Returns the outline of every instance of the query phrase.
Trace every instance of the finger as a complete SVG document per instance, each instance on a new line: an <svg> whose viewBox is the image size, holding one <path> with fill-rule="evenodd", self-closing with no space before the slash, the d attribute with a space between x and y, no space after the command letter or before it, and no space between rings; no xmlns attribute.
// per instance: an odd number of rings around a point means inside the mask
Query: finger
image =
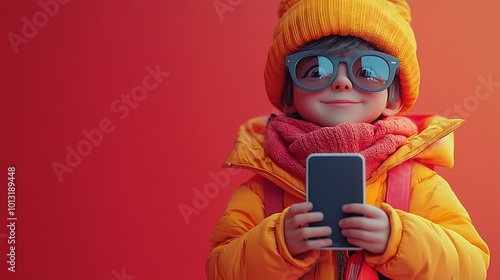
<svg viewBox="0 0 500 280"><path fill-rule="evenodd" d="M326 237L331 235L332 231L331 227L327 226L321 226L319 227L309 227L303 228L296 230L295 237L301 239L306 239L317 238Z"/></svg>
<svg viewBox="0 0 500 280"><path fill-rule="evenodd" d="M292 205L287 212L285 216L285 219L288 219L298 214L307 212L311 210L313 206L311 202L304 202L300 203L297 203Z"/></svg>
<svg viewBox="0 0 500 280"><path fill-rule="evenodd" d="M330 246L333 244L333 240L329 238L321 238L323 239L305 240L300 240L299 242L295 242L294 246L294 255L295 255L309 251L319 249L325 247Z"/></svg>
<svg viewBox="0 0 500 280"><path fill-rule="evenodd" d="M322 239L317 239L305 240L303 244L303 248L306 250L304 252L311 250L314 250L319 249L325 247L331 246L333 244L333 240L329 238L320 238Z"/></svg>
<svg viewBox="0 0 500 280"><path fill-rule="evenodd" d="M372 205L359 203L349 203L351 204L346 204L342 206L342 211L345 213L354 213L363 215L367 217L374 218L381 217L382 215L386 215L384 211L377 207Z"/></svg>
<svg viewBox="0 0 500 280"><path fill-rule="evenodd" d="M384 235L383 233L379 232L372 232L363 230L355 229L342 229L341 234L349 239L350 238L366 242L373 243L380 243L385 242Z"/></svg>
<svg viewBox="0 0 500 280"><path fill-rule="evenodd" d="M380 219L376 219L364 217L349 217L343 219L338 222L339 226L343 229L354 228L369 231L378 231L386 229L389 225L388 226L388 221L385 221Z"/></svg>
<svg viewBox="0 0 500 280"><path fill-rule="evenodd" d="M285 227L291 229L298 228L308 224L309 223L323 221L324 217L323 213L319 212L310 212L308 213L298 214L291 218L285 221Z"/></svg>
<svg viewBox="0 0 500 280"><path fill-rule="evenodd" d="M333 243L332 239L324 236L331 234L331 228L327 227L320 227L316 228L307 228L297 229L290 231L286 241L289 249L293 256L313 249L318 249L322 247L329 246ZM315 237L317 239L307 239Z"/></svg>
<svg viewBox="0 0 500 280"><path fill-rule="evenodd" d="M352 238L348 238L347 241L351 244L358 247L362 248L372 253L380 254L384 253L384 252L386 248L386 244L369 242L362 240Z"/></svg>

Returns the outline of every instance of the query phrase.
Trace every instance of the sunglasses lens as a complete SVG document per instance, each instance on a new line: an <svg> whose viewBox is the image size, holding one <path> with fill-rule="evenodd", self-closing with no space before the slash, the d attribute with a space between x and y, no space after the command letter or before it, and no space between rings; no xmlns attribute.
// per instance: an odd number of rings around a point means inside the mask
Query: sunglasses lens
<svg viewBox="0 0 500 280"><path fill-rule="evenodd" d="M313 89L323 86L329 83L332 78L333 72L333 66L330 60L323 56L308 56L302 58L298 61L296 66L295 73L297 80L302 86L306 88Z"/></svg>
<svg viewBox="0 0 500 280"><path fill-rule="evenodd" d="M359 58L353 63L352 67L352 71L353 77L359 85L367 89L376 90L384 87L388 82L389 78L390 68L387 62L383 59L377 56L367 55Z"/></svg>

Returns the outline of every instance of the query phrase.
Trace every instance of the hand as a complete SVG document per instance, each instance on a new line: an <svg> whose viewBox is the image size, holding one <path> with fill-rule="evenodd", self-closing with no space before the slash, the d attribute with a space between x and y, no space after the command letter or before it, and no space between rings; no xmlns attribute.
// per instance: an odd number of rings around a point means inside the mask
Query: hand
<svg viewBox="0 0 500 280"><path fill-rule="evenodd" d="M390 225L388 216L384 211L377 207L371 205L355 203L343 205L342 211L346 213L353 213L365 215L345 218L339 221L339 225L342 229L341 234L346 237L349 243L360 247L372 253L381 254L385 252L390 234Z"/></svg>
<svg viewBox="0 0 500 280"><path fill-rule="evenodd" d="M322 212L309 212L313 206L311 202L304 202L302 203L293 204L285 215L284 233L286 244L291 255L295 257L296 256L307 251L317 249L331 245L333 241L329 238L325 238L309 240L309 238L322 237L330 235L332 230L329 226L312 227L307 227L307 223L323 221L324 216Z"/></svg>

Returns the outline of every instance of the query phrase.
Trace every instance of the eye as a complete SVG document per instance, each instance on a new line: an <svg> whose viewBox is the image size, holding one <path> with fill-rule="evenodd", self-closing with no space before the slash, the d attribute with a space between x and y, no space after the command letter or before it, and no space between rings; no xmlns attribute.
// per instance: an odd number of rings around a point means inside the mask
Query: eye
<svg viewBox="0 0 500 280"><path fill-rule="evenodd" d="M316 65L307 70L305 74L304 73L304 78L321 78L326 76L330 76L332 75L331 71L327 71L327 70L323 68L318 65Z"/></svg>
<svg viewBox="0 0 500 280"><path fill-rule="evenodd" d="M371 80L376 80L380 77L379 76L375 70L373 68L369 67L364 67L359 70L356 75L358 77Z"/></svg>

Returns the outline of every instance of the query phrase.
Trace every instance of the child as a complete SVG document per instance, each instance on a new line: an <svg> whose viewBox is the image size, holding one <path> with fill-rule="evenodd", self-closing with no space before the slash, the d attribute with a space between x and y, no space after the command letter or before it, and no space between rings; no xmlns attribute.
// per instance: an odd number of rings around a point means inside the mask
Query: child
<svg viewBox="0 0 500 280"><path fill-rule="evenodd" d="M342 251L318 250L333 243L330 238L308 239L331 235L331 227L307 227L308 223L323 220L323 213L312 211L312 203L305 202L305 160L310 153L361 153L366 159L366 204L348 204L343 206L343 212L362 214L362 217L342 219L339 224L350 243L363 249L363 263L374 269L380 279L485 279L489 261L489 249L476 231L466 211L445 180L428 167L434 165L449 166L453 164L451 132L463 122L434 116L413 121L400 115L412 107L417 98L420 74L416 54L416 44L410 24L410 10L405 0L282 0L280 7L280 20L276 28L265 71L266 88L271 103L286 114L254 119L242 126L234 148L224 166L251 169L256 175L236 189L211 238L210 253L206 266L208 279L343 279L346 268L345 260L350 254ZM397 209L385 202L388 172L406 161L411 162L411 194L408 211ZM265 200L270 185L282 190L283 208L280 212L268 215Z"/></svg>

